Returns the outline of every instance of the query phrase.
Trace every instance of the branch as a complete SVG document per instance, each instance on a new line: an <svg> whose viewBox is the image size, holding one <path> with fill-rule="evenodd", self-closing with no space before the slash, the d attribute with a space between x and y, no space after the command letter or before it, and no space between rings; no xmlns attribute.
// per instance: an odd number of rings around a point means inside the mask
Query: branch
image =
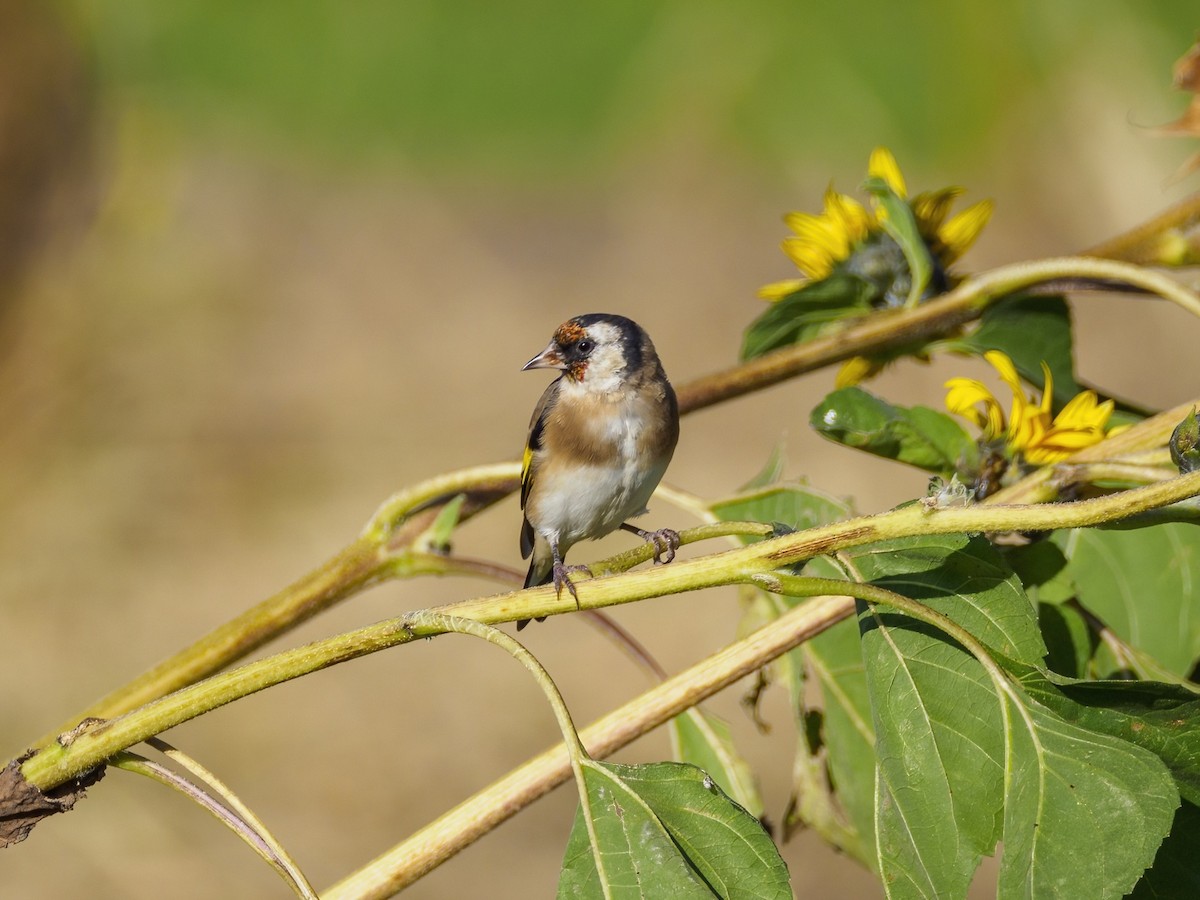
<svg viewBox="0 0 1200 900"><path fill-rule="evenodd" d="M983 505L930 511L919 504L784 535L739 548L653 568L578 582L579 599L558 597L552 585L437 607L429 612L491 624L616 605L710 587L770 579L771 573L837 550L906 536L955 533L1045 531L1107 523L1200 494L1200 471L1166 481L1089 500L1034 506ZM67 743L54 742L22 763L21 775L38 789L47 790L99 765L120 750L220 706L279 683L419 637L430 637L443 631L416 612L262 659L180 690L120 718L96 724ZM705 525L684 533L691 539L716 532L718 526ZM653 549L645 547L621 557L648 559Z"/></svg>
<svg viewBox="0 0 1200 900"><path fill-rule="evenodd" d="M1130 285L1163 297L1200 317L1200 297L1167 276L1127 263L1084 257L1064 257L1008 265L969 278L948 293L910 310L875 312L858 323L826 336L768 353L733 368L701 378L682 386L678 393L681 412L692 412L778 383L789 378L857 356L868 356L887 350L948 335L962 325L979 317L988 305L1014 293L1052 280L1076 278L1091 279Z"/></svg>

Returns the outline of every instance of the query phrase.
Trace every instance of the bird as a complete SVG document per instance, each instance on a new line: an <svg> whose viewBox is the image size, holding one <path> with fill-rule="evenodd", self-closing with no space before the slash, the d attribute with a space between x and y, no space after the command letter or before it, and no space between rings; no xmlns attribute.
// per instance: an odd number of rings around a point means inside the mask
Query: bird
<svg viewBox="0 0 1200 900"><path fill-rule="evenodd" d="M669 465L680 434L677 398L646 330L627 317L605 313L592 313L573 317L558 327L546 348L523 365L523 371L548 368L562 372L544 392L531 418L523 459L520 496L523 519L520 536L521 557L531 559L524 587L553 583L559 597L564 586L579 603L571 572L591 573L587 566L567 566L563 558L579 540L600 538L620 528L654 544L654 563L673 561L679 545L678 533L668 528L648 532L625 521L648 511L645 506ZM518 621L518 631L529 622Z"/></svg>

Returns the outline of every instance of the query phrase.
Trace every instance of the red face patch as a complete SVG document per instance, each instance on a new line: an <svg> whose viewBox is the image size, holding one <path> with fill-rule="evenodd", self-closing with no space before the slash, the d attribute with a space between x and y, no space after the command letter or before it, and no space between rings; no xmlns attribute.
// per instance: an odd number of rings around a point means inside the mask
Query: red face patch
<svg viewBox="0 0 1200 900"><path fill-rule="evenodd" d="M568 321L560 326L555 333L554 337L554 341L561 346L565 347L575 343L582 339L586 336L586 332L583 327L572 321Z"/></svg>

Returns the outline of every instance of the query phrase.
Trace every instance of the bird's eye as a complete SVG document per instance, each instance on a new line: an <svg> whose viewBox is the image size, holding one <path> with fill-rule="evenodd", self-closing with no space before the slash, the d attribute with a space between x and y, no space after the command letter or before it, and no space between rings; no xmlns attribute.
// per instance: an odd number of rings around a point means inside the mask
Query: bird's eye
<svg viewBox="0 0 1200 900"><path fill-rule="evenodd" d="M594 342L588 339L583 339L578 342L576 346L579 353L586 354L590 352L594 347Z"/></svg>

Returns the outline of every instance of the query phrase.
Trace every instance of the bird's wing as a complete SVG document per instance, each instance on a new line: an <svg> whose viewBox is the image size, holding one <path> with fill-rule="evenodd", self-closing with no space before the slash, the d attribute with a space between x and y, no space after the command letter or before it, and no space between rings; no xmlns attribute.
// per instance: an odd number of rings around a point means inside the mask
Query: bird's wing
<svg viewBox="0 0 1200 900"><path fill-rule="evenodd" d="M558 398L560 379L556 379L546 389L532 415L523 457L521 476L521 508L525 507L534 477L536 452L542 448L546 421Z"/></svg>
<svg viewBox="0 0 1200 900"><path fill-rule="evenodd" d="M535 454L542 446L546 420L558 397L560 379L556 379L546 389L532 415L522 462L520 505L524 509L531 489L535 473ZM522 558L527 558L533 550L535 535L532 527L527 518L523 518L520 539Z"/></svg>

